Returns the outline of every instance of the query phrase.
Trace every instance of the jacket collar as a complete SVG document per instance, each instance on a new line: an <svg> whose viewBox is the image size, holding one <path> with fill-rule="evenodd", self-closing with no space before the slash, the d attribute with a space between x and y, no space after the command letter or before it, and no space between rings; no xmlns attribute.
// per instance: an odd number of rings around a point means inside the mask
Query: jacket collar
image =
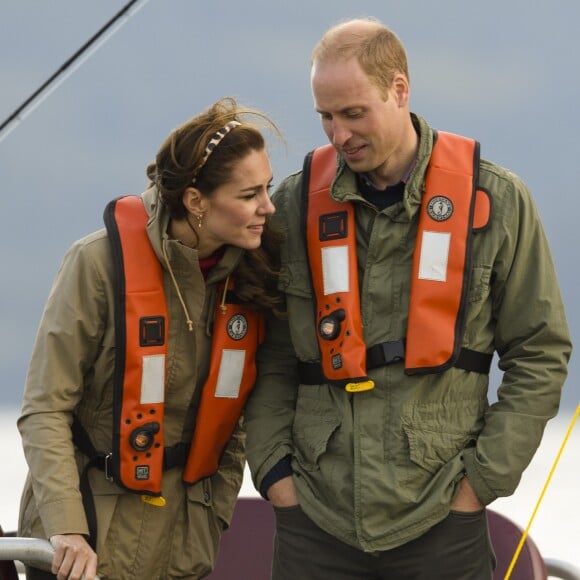
<svg viewBox="0 0 580 580"><path fill-rule="evenodd" d="M412 113L411 115L413 123L419 134L419 147L416 164L410 176L405 189L403 204L410 218L419 210L424 189L425 177L433 148L433 131L424 119Z"/></svg>

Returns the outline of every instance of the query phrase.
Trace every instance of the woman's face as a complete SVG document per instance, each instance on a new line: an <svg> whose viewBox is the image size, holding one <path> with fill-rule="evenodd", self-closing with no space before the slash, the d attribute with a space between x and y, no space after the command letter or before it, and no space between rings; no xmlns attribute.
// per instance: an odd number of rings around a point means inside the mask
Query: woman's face
<svg viewBox="0 0 580 580"><path fill-rule="evenodd" d="M210 197L204 198L204 214L202 226L197 232L199 236L198 252L201 258L210 255L225 243L247 249L259 248L266 217L274 213L275 209L270 199L269 190L273 178L269 158L265 150L258 151L253 150L233 167L231 180L214 191Z"/></svg>

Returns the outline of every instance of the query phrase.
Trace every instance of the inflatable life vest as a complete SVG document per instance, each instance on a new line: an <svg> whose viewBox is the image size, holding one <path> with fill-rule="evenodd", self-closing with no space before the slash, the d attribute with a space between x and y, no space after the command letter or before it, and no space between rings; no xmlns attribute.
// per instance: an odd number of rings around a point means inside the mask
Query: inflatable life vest
<svg viewBox="0 0 580 580"><path fill-rule="evenodd" d="M341 386L352 392L367 390L375 386L367 375L367 369L404 359L406 374L440 372L454 366L478 372L489 372L492 355L461 348L464 320L463 315L471 269L471 240L473 232L484 228L489 221L491 202L486 192L477 189L479 162L479 145L476 141L448 133L439 132L431 155L420 212L413 266L407 333L406 339L386 342L367 348L363 336L360 311L354 209L351 203L336 202L328 195L336 170L336 153L331 144L317 149L306 156L303 183L303 206L305 210L305 235L316 305L317 336L321 357L321 364L299 363L300 380L305 384L317 384L324 382Z"/></svg>
<svg viewBox="0 0 580 580"><path fill-rule="evenodd" d="M162 470L179 465L184 466L183 481L191 484L216 472L221 455L235 428L255 379L255 352L263 334L263 320L259 314L236 302L231 285L227 290L225 303L216 305L209 375L202 392L192 444L164 448L164 422L165 361L167 350L168 316L163 285L163 271L146 233L147 214L141 199L136 196L127 196L111 201L105 211L105 221L111 242L116 279L115 330L117 348L114 379L114 420L112 452L105 457L104 465L99 465L111 479L128 491L154 496L161 495Z"/></svg>

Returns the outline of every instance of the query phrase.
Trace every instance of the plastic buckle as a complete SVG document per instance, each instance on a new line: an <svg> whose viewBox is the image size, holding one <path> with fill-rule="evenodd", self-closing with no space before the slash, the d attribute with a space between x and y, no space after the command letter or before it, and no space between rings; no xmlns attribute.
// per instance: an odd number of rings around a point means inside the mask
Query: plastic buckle
<svg viewBox="0 0 580 580"><path fill-rule="evenodd" d="M385 364L390 364L404 360L405 354L405 348L403 340L397 340L395 341L388 341L381 343L383 354L385 360Z"/></svg>

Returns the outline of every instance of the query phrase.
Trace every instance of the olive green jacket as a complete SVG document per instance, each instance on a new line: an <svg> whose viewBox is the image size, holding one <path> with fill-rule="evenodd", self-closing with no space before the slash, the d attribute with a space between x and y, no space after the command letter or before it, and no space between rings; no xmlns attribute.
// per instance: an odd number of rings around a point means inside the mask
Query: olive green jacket
<svg viewBox="0 0 580 580"><path fill-rule="evenodd" d="M301 172L285 178L275 194L276 220L288 236L283 251L283 288L287 299L289 322L271 321L267 337L259 356L259 378L246 409L247 457L257 489L268 472L284 457L291 454L294 480L302 509L319 526L342 541L365 551L387 550L419 536L446 516L464 473L484 504L513 493L539 444L547 421L557 413L571 348L565 314L548 245L534 203L524 183L515 174L486 161L481 161L479 185L492 194L491 226L473 237L473 262L462 345L473 350L497 354L502 374L497 403L488 404L489 376L453 368L439 374L406 376L402 362L369 371L376 385L373 390L352 394L331 385L300 385L295 361L320 361L309 271L300 225ZM352 201L356 208L356 235L362 320L366 345L401 339L406 332L412 262L420 203L434 135L424 120L412 116L421 134L417 163L407 183L403 201L379 212L358 194L355 176L341 160L330 194L336 201Z"/></svg>
<svg viewBox="0 0 580 580"><path fill-rule="evenodd" d="M113 421L113 377L116 341L114 319L113 268L110 245L104 229L75 242L65 257L46 305L35 343L26 381L22 413L18 423L29 468L29 475L22 498L19 529L19 535L46 538L58 534L73 533L88 534L88 528L79 488L79 474L87 459L75 450L71 440L71 420L76 416L90 436L96 449L105 452L111 450ZM98 518L98 573L101 578L124 579L200 577L213 567L222 529L228 525L242 480L245 434L238 427L224 454L217 474L192 486L183 486L179 467L163 472L162 491L167 503L165 507L151 506L105 479L104 473L95 468L89 472ZM166 446L190 441L194 428L200 390L208 375L216 284L236 267L242 251L229 246L220 262L210 272L206 286L200 269L196 251L168 238L166 233L169 219L153 188L142 194L150 218L147 227L149 237L164 269L164 282L169 318L169 334L166 364L165 416L164 433ZM190 332L178 292L194 325ZM171 279L168 262L176 280L176 286Z"/></svg>

